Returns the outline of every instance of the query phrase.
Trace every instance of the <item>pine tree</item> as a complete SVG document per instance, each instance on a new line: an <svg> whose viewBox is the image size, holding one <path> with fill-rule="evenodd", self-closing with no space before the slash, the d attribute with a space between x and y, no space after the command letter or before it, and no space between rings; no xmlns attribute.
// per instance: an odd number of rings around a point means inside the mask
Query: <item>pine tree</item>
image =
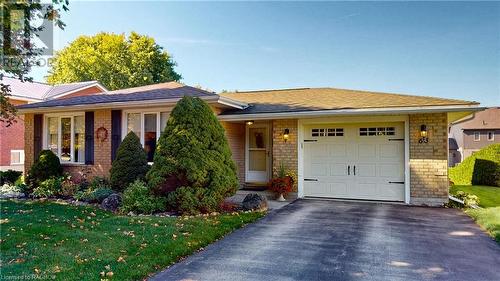
<svg viewBox="0 0 500 281"><path fill-rule="evenodd" d="M113 188L118 191L122 191L130 184L139 179L144 179L149 168L146 154L137 135L133 132L129 132L120 145L117 151L116 158L113 162L110 172L110 182Z"/></svg>
<svg viewBox="0 0 500 281"><path fill-rule="evenodd" d="M170 207L184 213L191 213L208 212L216 210L225 198L234 194L238 185L236 166L231 157L231 152L226 138L224 129L207 103L198 98L190 97L185 97L177 103L171 114L164 131L160 137L155 153L153 166L147 175L148 182L155 192L167 196Z"/></svg>

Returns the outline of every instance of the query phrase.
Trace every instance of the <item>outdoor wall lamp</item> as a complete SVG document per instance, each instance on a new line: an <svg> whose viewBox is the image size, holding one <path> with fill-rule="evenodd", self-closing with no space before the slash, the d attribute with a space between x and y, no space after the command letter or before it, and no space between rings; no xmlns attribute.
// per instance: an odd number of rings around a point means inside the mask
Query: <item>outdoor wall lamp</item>
<svg viewBox="0 0 500 281"><path fill-rule="evenodd" d="M428 133L426 125L421 125L420 132L420 136L419 143L428 143Z"/></svg>
<svg viewBox="0 0 500 281"><path fill-rule="evenodd" d="M247 123L245 124L249 126L254 124L254 121L253 120L249 120L244 123Z"/></svg>
<svg viewBox="0 0 500 281"><path fill-rule="evenodd" d="M284 131L283 136L284 142L287 142L288 138L289 140L289 135L290 133L288 128L287 127Z"/></svg>

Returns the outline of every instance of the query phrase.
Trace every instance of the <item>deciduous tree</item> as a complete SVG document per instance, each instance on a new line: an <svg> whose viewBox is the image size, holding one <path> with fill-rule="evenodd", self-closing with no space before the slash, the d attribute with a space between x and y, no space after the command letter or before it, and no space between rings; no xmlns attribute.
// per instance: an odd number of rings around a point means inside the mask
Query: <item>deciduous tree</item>
<svg viewBox="0 0 500 281"><path fill-rule="evenodd" d="M140 86L163 82L177 81L182 78L174 69L175 63L167 52L150 37L132 32L127 38L124 34L100 33L93 36L80 36L68 46L57 53L52 61L52 67L49 71L48 82L53 84L58 83L66 83L96 80L111 90Z"/></svg>

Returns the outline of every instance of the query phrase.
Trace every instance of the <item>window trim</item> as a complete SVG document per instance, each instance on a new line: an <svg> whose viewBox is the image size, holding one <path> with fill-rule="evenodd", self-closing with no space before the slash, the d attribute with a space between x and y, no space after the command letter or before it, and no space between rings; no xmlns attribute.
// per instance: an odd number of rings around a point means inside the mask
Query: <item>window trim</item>
<svg viewBox="0 0 500 281"><path fill-rule="evenodd" d="M371 137L390 136L395 136L396 134L396 127L394 126L377 126L375 127L359 127L358 130L358 136L361 137ZM370 133L374 133L375 134L370 134Z"/></svg>
<svg viewBox="0 0 500 281"><path fill-rule="evenodd" d="M493 131L488 131L487 134L487 140L490 141L494 141L495 139L495 132ZM491 137L490 139L490 135L491 133Z"/></svg>
<svg viewBox="0 0 500 281"><path fill-rule="evenodd" d="M149 114L156 114L156 118L157 134L156 138L157 144L162 132L161 123L161 113L167 113L167 121L171 114L172 108L169 107L165 108L160 108L146 109L148 110L142 109L138 109L122 110L122 124L121 141L126 137L128 128L128 113L141 113L140 121L141 135L139 136L140 142L144 149L144 129L145 125L144 120L144 115ZM154 162L148 162L150 165Z"/></svg>
<svg viewBox="0 0 500 281"><path fill-rule="evenodd" d="M10 150L10 165L20 165L24 164L25 159L25 155L24 150L13 149L15 150ZM20 158L19 156L20 162L12 162L12 154L13 152L18 153L20 153Z"/></svg>
<svg viewBox="0 0 500 281"><path fill-rule="evenodd" d="M345 135L345 128L343 127L318 127L320 126L312 128L309 130L310 137L314 138L333 137L344 137Z"/></svg>
<svg viewBox="0 0 500 281"><path fill-rule="evenodd" d="M479 131L474 131L473 136L473 140L476 141L480 141L481 137L480 139L480 135L481 135ZM476 137L476 133L477 135L477 140Z"/></svg>
<svg viewBox="0 0 500 281"><path fill-rule="evenodd" d="M127 133L128 126L127 122L128 120L127 115L130 113L140 113L141 115L140 125L141 127L141 136L139 136L140 141L144 148L144 115L149 114L157 114L156 121L157 129L159 128L159 132L157 131L157 140L159 139L162 131L161 126L161 113L165 113L164 112L168 113L168 117L170 117L171 112L171 108L168 108L168 110L165 110L165 108L159 108L157 109L145 110L141 109L125 110L122 111L122 135L121 139L123 140L126 136L128 132Z"/></svg>
<svg viewBox="0 0 500 281"><path fill-rule="evenodd" d="M74 148L75 136L74 137L75 129L74 123L75 121L75 117L84 117L84 128L85 126L85 112L81 112L57 113L52 113L44 114L43 119L43 138L42 136L43 144L43 149L48 149L48 118L57 118L57 131L58 137L57 144L58 142L57 155L62 165L69 164L67 165L76 164L85 164L85 154L82 161L75 162ZM61 120L63 118L71 118L71 131L70 154L70 161L64 161L60 159L62 149L61 145L62 143L62 139L61 135L62 131Z"/></svg>

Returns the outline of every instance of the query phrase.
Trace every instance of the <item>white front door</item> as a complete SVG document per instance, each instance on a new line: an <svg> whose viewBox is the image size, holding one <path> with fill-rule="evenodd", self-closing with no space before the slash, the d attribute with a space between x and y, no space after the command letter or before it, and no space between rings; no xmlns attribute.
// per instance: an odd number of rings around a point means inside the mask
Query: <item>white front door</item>
<svg viewBox="0 0 500 281"><path fill-rule="evenodd" d="M269 180L270 154L269 129L269 125L266 123L258 123L247 126L246 133L246 182L253 183L267 183Z"/></svg>
<svg viewBox="0 0 500 281"><path fill-rule="evenodd" d="M355 124L309 125L305 127L304 150L304 196L354 199L397 201L404 201L405 196L404 179L404 123L364 123Z"/></svg>

